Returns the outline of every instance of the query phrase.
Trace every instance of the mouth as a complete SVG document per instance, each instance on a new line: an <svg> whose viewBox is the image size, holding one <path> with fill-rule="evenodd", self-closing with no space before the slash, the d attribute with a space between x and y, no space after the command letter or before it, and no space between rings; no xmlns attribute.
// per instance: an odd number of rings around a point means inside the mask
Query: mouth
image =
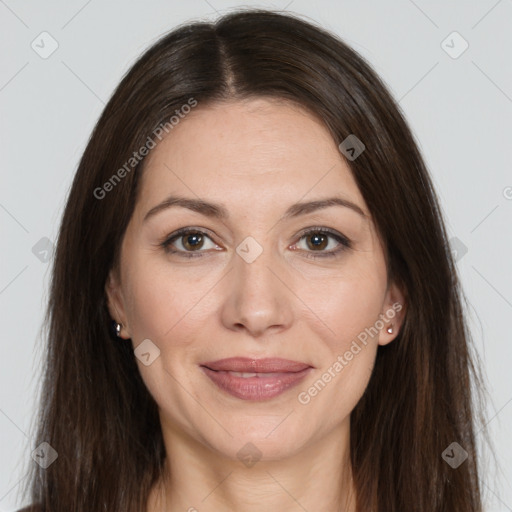
<svg viewBox="0 0 512 512"><path fill-rule="evenodd" d="M313 369L311 365L304 363L285 359L273 358L257 359L236 357L200 364L202 370L219 389L239 399L256 401L265 400L275 397L301 382Z"/></svg>
<svg viewBox="0 0 512 512"><path fill-rule="evenodd" d="M243 357L233 357L224 359L202 363L201 365L215 371L224 371L244 373L287 373L298 372L312 366L302 362L287 359L277 358L265 358L259 359Z"/></svg>

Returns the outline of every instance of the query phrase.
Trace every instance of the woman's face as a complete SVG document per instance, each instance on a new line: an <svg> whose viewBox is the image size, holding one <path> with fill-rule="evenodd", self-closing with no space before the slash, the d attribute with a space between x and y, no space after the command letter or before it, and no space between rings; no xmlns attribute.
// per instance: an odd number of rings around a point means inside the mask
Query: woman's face
<svg viewBox="0 0 512 512"><path fill-rule="evenodd" d="M123 240L119 277L112 271L107 287L110 314L123 325L121 337L131 338L142 378L158 405L164 434L194 440L216 452L232 458L250 441L266 460L287 457L311 446L336 431L347 434L350 414L365 390L371 374L378 345L389 343L397 335L400 315L396 303L404 301L398 289L388 283L383 250L361 194L339 150L326 128L310 115L284 102L256 99L195 108L148 156L136 206ZM204 363L235 357L254 359L281 358L301 363L309 368L298 375L279 367L274 377L261 373L246 380L230 371L214 372L201 367ZM189 208L172 203L170 197L216 204L226 215L216 217L214 208ZM296 206L337 198L342 202L321 208ZM230 390L218 386L207 374L222 378ZM179 228L190 228L191 233L172 238ZM392 323L393 334L386 332Z"/></svg>

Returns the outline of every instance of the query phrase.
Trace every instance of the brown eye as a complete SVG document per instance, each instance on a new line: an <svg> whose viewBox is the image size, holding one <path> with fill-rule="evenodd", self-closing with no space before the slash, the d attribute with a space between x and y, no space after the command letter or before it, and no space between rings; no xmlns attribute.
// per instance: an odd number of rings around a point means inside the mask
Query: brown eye
<svg viewBox="0 0 512 512"><path fill-rule="evenodd" d="M338 255L351 247L351 243L349 239L337 232L327 228L314 228L302 232L299 242L305 239L306 249L298 247L298 248L306 257L313 258L334 257ZM332 248L331 239L336 242ZM298 243L293 247L296 247L300 244ZM329 246L331 249L326 250Z"/></svg>
<svg viewBox="0 0 512 512"><path fill-rule="evenodd" d="M189 257L201 256L207 251L202 249L215 248L215 245L209 236L201 230L188 228L182 228L169 236L160 244L166 252L173 254L179 254L180 256ZM211 245L210 247L204 245L208 241L210 241Z"/></svg>
<svg viewBox="0 0 512 512"><path fill-rule="evenodd" d="M199 249L203 246L204 242L203 236L198 231L197 233L193 233L182 236L182 243L183 247L187 250L191 250L192 251L199 248Z"/></svg>
<svg viewBox="0 0 512 512"><path fill-rule="evenodd" d="M328 244L328 236L322 233L314 233L306 237L308 247L314 250L320 250L324 249Z"/></svg>

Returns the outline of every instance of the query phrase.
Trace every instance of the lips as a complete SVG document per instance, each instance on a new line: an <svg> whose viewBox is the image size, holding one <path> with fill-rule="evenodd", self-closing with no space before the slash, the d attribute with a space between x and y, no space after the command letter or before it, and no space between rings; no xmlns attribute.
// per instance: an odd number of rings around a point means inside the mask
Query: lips
<svg viewBox="0 0 512 512"><path fill-rule="evenodd" d="M239 399L257 401L266 400L276 397L301 382L313 369L309 364L290 360L274 358L256 359L236 357L204 363L200 365L203 372L219 389Z"/></svg>
<svg viewBox="0 0 512 512"><path fill-rule="evenodd" d="M202 363L200 365L215 371L225 371L243 373L296 373L311 367L309 364L291 360L278 358L267 358L259 359L240 357L235 357Z"/></svg>

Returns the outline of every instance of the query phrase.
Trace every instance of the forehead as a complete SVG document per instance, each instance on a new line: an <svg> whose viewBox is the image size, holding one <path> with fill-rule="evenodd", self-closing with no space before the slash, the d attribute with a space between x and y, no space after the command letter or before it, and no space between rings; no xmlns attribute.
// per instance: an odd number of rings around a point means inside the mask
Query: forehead
<svg viewBox="0 0 512 512"><path fill-rule="evenodd" d="M170 132L147 156L139 195L141 206L146 207L174 192L193 197L202 197L247 208L262 202L269 206L278 203L292 204L304 198L310 200L330 194L339 193L364 207L364 201L348 167L327 127L314 115L292 103L274 99L258 98L248 100L217 103L204 106L198 105L175 125Z"/></svg>

